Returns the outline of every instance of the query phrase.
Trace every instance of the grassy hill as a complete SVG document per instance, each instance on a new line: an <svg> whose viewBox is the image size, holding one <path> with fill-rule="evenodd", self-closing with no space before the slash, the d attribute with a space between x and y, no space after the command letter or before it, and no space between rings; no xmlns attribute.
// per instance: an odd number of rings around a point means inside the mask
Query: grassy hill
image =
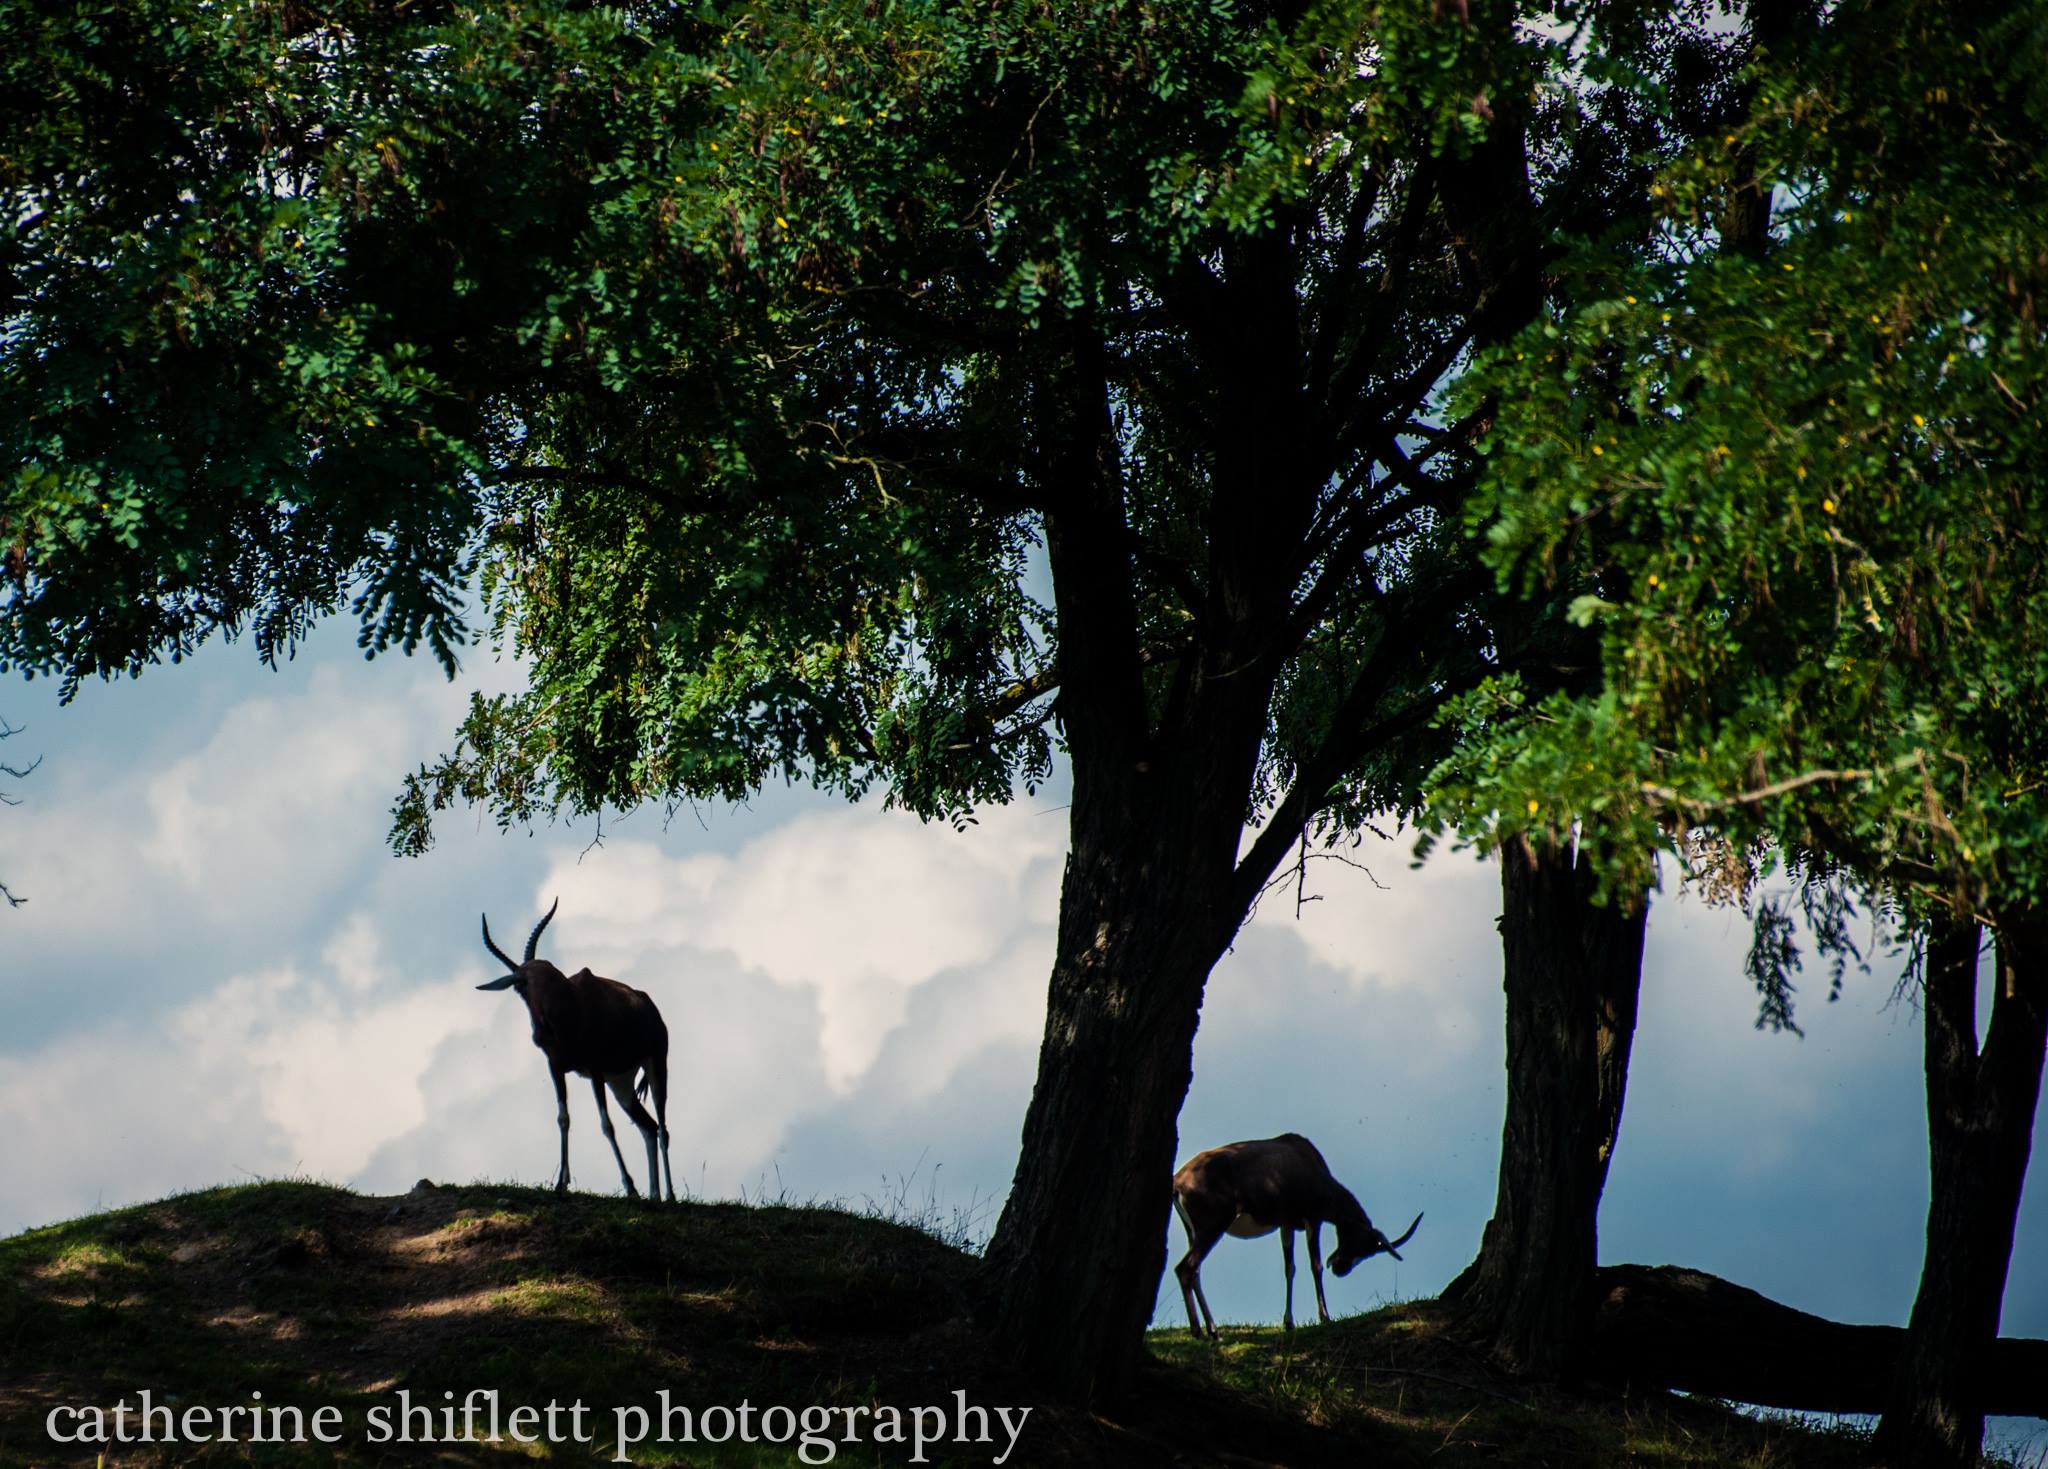
<svg viewBox="0 0 2048 1469"><path fill-rule="evenodd" d="M526 1457L613 1463L617 1407L673 1405L835 1410L808 1452L815 1464L833 1438L834 1465L910 1464L916 1444L875 1442L891 1410L936 1409L1030 1407L1008 1465L1149 1465L1830 1466L1860 1462L1857 1438L1753 1421L1714 1405L1661 1396L1586 1400L1499 1381L1456 1346L1430 1303L1414 1303L1285 1336L1276 1328L1242 1328L1215 1349L1179 1331L1159 1332L1139 1401L1106 1416L1049 1407L992 1366L967 1317L974 1259L915 1227L831 1209L693 1203L653 1210L614 1198L503 1186L432 1187L384 1199L306 1183L271 1183L198 1192L0 1240L0 1464L83 1464L509 1464ZM293 1405L305 1416L325 1406L338 1444L249 1443L247 1412L230 1423L236 1443L52 1445L44 1431L50 1409L135 1402L141 1388L172 1409ZM402 1404L438 1409L476 1389L497 1389L500 1413L557 1402L559 1435L575 1432L566 1405L583 1401L589 1443L372 1442L373 1409L396 1431ZM784 1444L641 1443L628 1449L634 1464L799 1464L802 1423L791 1416ZM926 1464L989 1464L1010 1442L991 1412L988 1442L927 1444ZM785 1426L753 1419L755 1436Z"/></svg>

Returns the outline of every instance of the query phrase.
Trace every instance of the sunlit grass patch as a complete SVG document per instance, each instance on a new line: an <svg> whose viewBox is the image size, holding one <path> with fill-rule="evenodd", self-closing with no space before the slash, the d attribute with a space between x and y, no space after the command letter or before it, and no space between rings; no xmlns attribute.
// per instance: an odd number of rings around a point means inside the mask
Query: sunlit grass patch
<svg viewBox="0 0 2048 1469"><path fill-rule="evenodd" d="M532 1223L532 1215L502 1207L495 1207L487 1211L466 1211L438 1226L438 1233L449 1236L457 1236L495 1229L527 1227Z"/></svg>
<svg viewBox="0 0 2048 1469"><path fill-rule="evenodd" d="M616 1315L619 1309L600 1288L585 1280L534 1278L521 1281L510 1288L490 1294L485 1301L491 1307L509 1309L526 1316L558 1317L587 1321L606 1319Z"/></svg>
<svg viewBox="0 0 2048 1469"><path fill-rule="evenodd" d="M80 1275L104 1275L119 1270L139 1269L138 1262L120 1250L100 1240L86 1239L65 1244L57 1250L39 1272L42 1278L55 1280Z"/></svg>

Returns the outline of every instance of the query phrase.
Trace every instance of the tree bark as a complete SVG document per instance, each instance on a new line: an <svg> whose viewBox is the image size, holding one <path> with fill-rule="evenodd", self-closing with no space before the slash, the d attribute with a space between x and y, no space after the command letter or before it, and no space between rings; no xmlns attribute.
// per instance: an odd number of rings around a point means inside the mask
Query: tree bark
<svg viewBox="0 0 2048 1469"><path fill-rule="evenodd" d="M1458 1305L1465 1326L1503 1367L1520 1374L1567 1379L1579 1375L1589 1363L1596 1298L1597 1208L1618 1134L1637 1007L1647 903L1594 905L1595 874L1566 847L1513 842L1501 852L1504 907L1501 922L1507 1007L1507 1096L1495 1214L1484 1230L1480 1254L1443 1294Z"/></svg>
<svg viewBox="0 0 2048 1469"><path fill-rule="evenodd" d="M1157 814L1141 827L1117 820L1104 801L1076 811L1037 1084L1026 1116L1017 1173L987 1257L1000 1300L994 1329L1001 1352L1050 1389L1082 1401L1113 1399L1129 1388L1165 1261L1165 1231L1178 1138L1176 1119L1192 1078L1192 1047L1206 978L1221 950L1213 903L1222 899L1216 863L1200 861Z"/></svg>
<svg viewBox="0 0 2048 1469"><path fill-rule="evenodd" d="M1306 530L1315 479L1303 472L1237 480L1216 498L1204 638L1177 713L1155 729L1145 696L1133 598L1130 540L1106 397L1082 346L1078 350L1047 436L1069 459L1053 477L1065 489L1046 515L1046 539L1060 628L1061 709L1073 771L1070 845L1037 1079L1025 1120L1016 1175L986 1256L998 1352L1046 1389L1078 1401L1114 1399L1132 1384L1162 1271L1179 1113L1192 1077L1192 1045L1207 976L1242 921L1253 893L1236 858L1281 651L1272 636L1289 608L1289 556ZM1266 411L1267 422L1286 422L1295 405L1282 401Z"/></svg>
<svg viewBox="0 0 2048 1469"><path fill-rule="evenodd" d="M1597 1273L1600 1297L1595 1330L1595 1373L1603 1380L1627 1388L1682 1390L1752 1404L1811 1412L1880 1413L1909 1333L1897 1327L1842 1324L1796 1310L1718 1277L1676 1266L1603 1266ZM1976 1387L1983 1412L2048 1417L2048 1340L2003 1338L1991 1343Z"/></svg>
<svg viewBox="0 0 2048 1469"><path fill-rule="evenodd" d="M1977 1044L1976 1001L1979 927L1974 923L1937 925L1931 937L1926 962L1924 1013L1931 1186L1926 1249L1920 1286L1872 1448L1879 1462L1902 1466L1975 1466L1981 1446L1989 1359L1997 1333L2048 1039L2048 926L2016 923L1996 931L1997 966L1990 1023L1981 1052Z"/></svg>

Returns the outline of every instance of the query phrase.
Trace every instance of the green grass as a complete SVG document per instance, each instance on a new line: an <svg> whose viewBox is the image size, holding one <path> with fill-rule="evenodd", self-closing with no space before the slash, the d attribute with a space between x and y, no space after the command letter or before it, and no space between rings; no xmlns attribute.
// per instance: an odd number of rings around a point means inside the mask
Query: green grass
<svg viewBox="0 0 2048 1469"><path fill-rule="evenodd" d="M340 1445L107 1446L105 1465L376 1465L423 1460L365 1439L367 1412L401 1389L430 1407L475 1388L497 1388L502 1405L586 1402L594 1445L438 1444L433 1463L609 1462L613 1405L654 1403L665 1388L677 1403L904 1408L949 1401L957 1388L981 1405L1034 1406L1011 1465L1289 1465L1694 1466L1739 1469L1860 1464L1859 1436L1751 1419L1719 1406L1670 1397L1570 1396L1497 1379L1470 1358L1430 1303L1409 1303L1319 1328L1234 1328L1215 1346L1175 1329L1152 1334L1154 1362L1135 1401L1105 1415L1053 1408L1002 1373L968 1320L976 1262L928 1211L920 1228L832 1208L698 1203L654 1209L614 1198L495 1185L421 1189L397 1199L366 1198L308 1182L280 1182L211 1190L40 1229L0 1242L0 1465L96 1464L98 1445L63 1452L44 1435L44 1415L54 1404L112 1404L144 1387L183 1406L265 1403L339 1408L346 1433ZM639 1445L633 1463L741 1466L796 1464L792 1446ZM910 1447L843 1444L835 1465L906 1464ZM1001 1447L933 1448L932 1465L986 1464Z"/></svg>
<svg viewBox="0 0 2048 1469"><path fill-rule="evenodd" d="M1859 1466L1866 1463L1867 1434L1845 1426L1820 1430L1784 1421L1759 1421L1721 1405L1665 1394L1571 1393L1522 1383L1494 1374L1457 1341L1434 1301L1417 1301L1290 1333L1271 1327L1226 1329L1220 1344L1203 1343L1184 1331L1153 1333L1154 1355L1229 1388L1276 1414L1337 1432L1393 1431L1400 1441L1395 1461L1495 1465L1705 1466L1769 1469L1773 1466Z"/></svg>
<svg viewBox="0 0 2048 1469"><path fill-rule="evenodd" d="M111 1403L145 1386L186 1403L246 1403L255 1388L270 1402L339 1407L355 1441L371 1406L405 1387L416 1402L440 1403L442 1391L494 1386L508 1404L587 1401L593 1427L609 1427L612 1404L651 1402L662 1388L691 1403L927 1402L936 1396L929 1363L956 1360L972 1258L917 1229L827 1208L693 1204L654 1210L611 1198L497 1186L424 1190L400 1199L365 1199L325 1186L288 1182L212 1190L61 1224L0 1241L0 1462L94 1464L96 1451L54 1458L42 1421L52 1404ZM114 1448L107 1463L377 1463L389 1454L357 1441L327 1451L269 1445L182 1446L175 1455ZM792 1463L791 1449L735 1444L707 1453L648 1445L638 1463ZM459 1444L442 1457L448 1462L495 1462L512 1451ZM834 1462L878 1462L872 1449Z"/></svg>

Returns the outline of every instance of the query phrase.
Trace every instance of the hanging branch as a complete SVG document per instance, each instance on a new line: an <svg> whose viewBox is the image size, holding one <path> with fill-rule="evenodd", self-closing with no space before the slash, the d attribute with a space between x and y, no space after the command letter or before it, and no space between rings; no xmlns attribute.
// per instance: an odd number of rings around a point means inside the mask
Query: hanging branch
<svg viewBox="0 0 2048 1469"><path fill-rule="evenodd" d="M21 768L0 761L0 775L17 780L27 778L42 762L40 756ZM4 882L0 882L0 899L4 899L9 908L17 908L25 904L28 899L14 893ZM10 725L4 718L0 718L0 741L23 732L23 727ZM0 804L11 806L20 805L20 798L5 791L0 791Z"/></svg>

